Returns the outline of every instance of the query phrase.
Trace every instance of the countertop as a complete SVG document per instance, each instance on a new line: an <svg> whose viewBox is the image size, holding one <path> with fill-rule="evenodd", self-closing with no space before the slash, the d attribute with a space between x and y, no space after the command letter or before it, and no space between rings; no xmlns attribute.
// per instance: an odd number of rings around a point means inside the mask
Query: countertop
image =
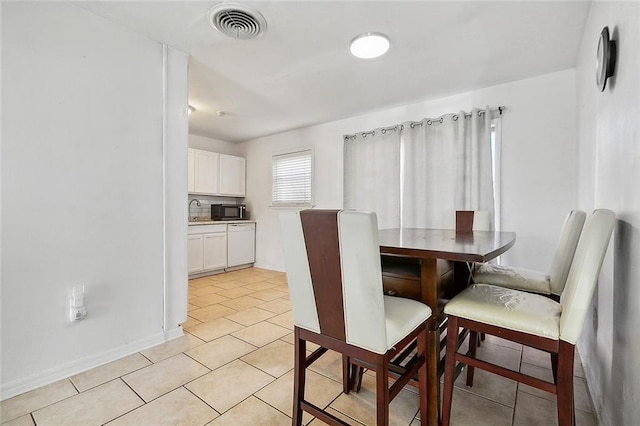
<svg viewBox="0 0 640 426"><path fill-rule="evenodd" d="M248 220L244 219L246 220L227 220L221 221L223 220L215 221L211 220L205 221L206 220L198 221L189 221L188 224L190 226L220 224L229 224L250 223L256 223L256 220Z"/></svg>

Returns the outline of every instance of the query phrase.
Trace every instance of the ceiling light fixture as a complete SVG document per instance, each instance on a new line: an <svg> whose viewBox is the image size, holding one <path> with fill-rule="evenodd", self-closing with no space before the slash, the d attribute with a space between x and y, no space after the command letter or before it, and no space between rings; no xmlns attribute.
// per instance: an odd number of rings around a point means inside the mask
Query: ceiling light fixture
<svg viewBox="0 0 640 426"><path fill-rule="evenodd" d="M189 105L188 106L188 115L192 115L190 114L192 113L196 110L193 106Z"/></svg>
<svg viewBox="0 0 640 426"><path fill-rule="evenodd" d="M350 52L355 56L359 58L368 59L375 58L381 56L387 52L390 46L389 38L385 35L378 33L367 32L356 37L350 42Z"/></svg>

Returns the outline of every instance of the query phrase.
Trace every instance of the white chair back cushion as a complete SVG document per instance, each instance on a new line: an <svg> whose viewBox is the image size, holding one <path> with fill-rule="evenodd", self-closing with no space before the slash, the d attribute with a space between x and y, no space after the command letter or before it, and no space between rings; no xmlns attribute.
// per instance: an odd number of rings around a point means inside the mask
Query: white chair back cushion
<svg viewBox="0 0 640 426"><path fill-rule="evenodd" d="M375 213L371 213L351 211L340 211L338 215L338 226L340 249L345 321L346 342L383 355L388 350L385 320L385 314L378 235L377 218Z"/></svg>
<svg viewBox="0 0 640 426"><path fill-rule="evenodd" d="M572 344L576 343L580 335L591 299L609 243L611 235L615 225L615 215L611 210L597 209L589 218L586 223L575 254L564 291L561 298L562 312L560 323L560 339Z"/></svg>
<svg viewBox="0 0 640 426"><path fill-rule="evenodd" d="M284 211L279 214L283 249L285 257L285 264L294 324L300 327L320 334L320 329L314 293L312 285L306 248L299 211Z"/></svg>
<svg viewBox="0 0 640 426"><path fill-rule="evenodd" d="M586 217L586 212L578 210L572 210L565 220L549 272L550 278L550 289L552 294L560 295L564 288L571 265Z"/></svg>

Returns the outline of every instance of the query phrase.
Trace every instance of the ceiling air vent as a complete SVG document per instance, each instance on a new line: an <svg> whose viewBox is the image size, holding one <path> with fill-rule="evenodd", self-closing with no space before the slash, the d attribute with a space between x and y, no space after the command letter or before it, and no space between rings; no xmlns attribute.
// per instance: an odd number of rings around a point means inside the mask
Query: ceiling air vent
<svg viewBox="0 0 640 426"><path fill-rule="evenodd" d="M261 36L266 30L266 20L259 12L239 3L225 2L214 6L208 13L208 18L211 25L220 32L232 38L246 40Z"/></svg>

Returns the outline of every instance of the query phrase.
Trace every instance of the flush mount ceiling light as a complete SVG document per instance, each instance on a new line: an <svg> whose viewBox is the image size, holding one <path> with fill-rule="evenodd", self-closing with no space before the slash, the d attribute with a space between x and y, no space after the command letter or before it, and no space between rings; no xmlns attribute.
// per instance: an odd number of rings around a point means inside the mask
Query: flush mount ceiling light
<svg viewBox="0 0 640 426"><path fill-rule="evenodd" d="M260 36L266 31L267 25L266 20L260 12L240 3L230 2L216 4L208 13L208 19L210 24L218 31L232 38L245 40L255 38Z"/></svg>
<svg viewBox="0 0 640 426"><path fill-rule="evenodd" d="M381 56L387 52L390 46L390 42L388 37L382 34L369 32L360 35L356 37L351 41L350 48L351 53L356 57L366 59L375 58Z"/></svg>

